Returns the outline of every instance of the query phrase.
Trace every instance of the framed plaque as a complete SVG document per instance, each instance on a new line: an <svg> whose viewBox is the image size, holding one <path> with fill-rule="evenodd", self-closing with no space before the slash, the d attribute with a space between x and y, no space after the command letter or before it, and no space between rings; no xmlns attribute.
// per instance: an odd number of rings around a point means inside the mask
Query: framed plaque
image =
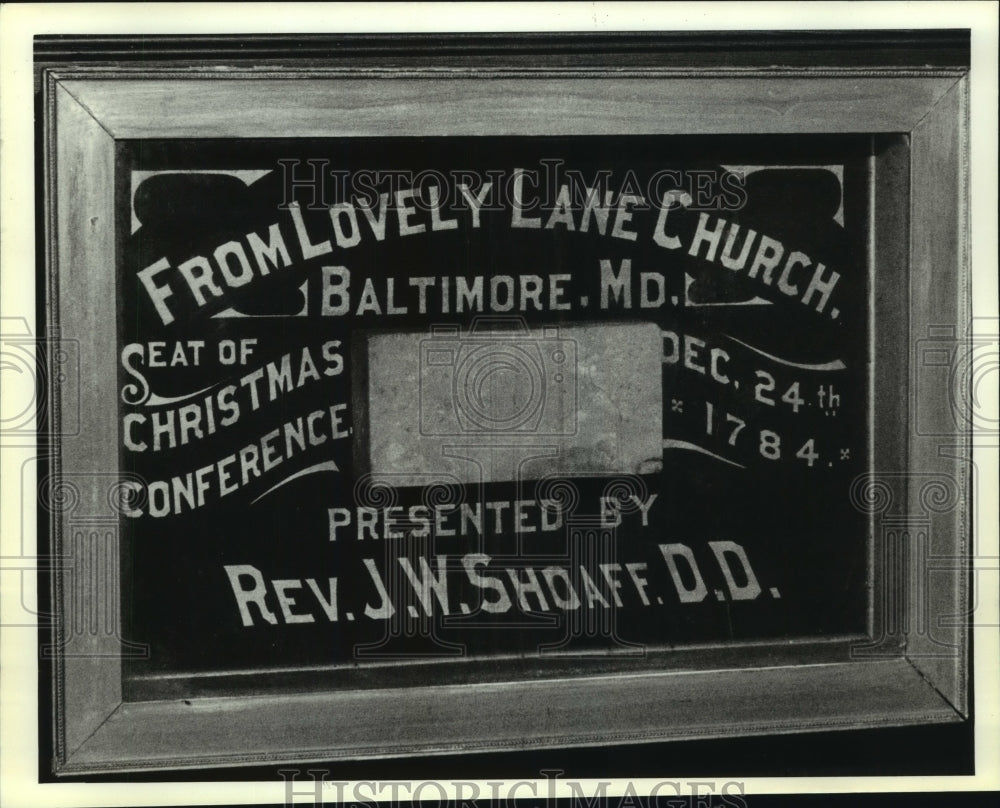
<svg viewBox="0 0 1000 808"><path fill-rule="evenodd" d="M967 721L968 405L953 369L967 350L966 66L726 66L673 62L669 42L587 48L586 38L498 41L465 48L459 40L418 41L402 57L384 44L348 39L305 61L262 57L252 65L149 61L49 65L43 71L46 316L50 336L70 346L77 373L63 373L67 350L52 353L48 426L58 452L38 482L45 530L61 563L50 597L58 622L43 650L52 660L53 768L58 775L573 746Z"/></svg>

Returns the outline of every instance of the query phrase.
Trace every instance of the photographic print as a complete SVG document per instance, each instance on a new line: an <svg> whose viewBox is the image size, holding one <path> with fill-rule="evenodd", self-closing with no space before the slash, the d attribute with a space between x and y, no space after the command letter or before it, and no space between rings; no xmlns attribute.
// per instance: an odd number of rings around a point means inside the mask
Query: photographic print
<svg viewBox="0 0 1000 808"><path fill-rule="evenodd" d="M38 775L42 783L268 779L288 800L365 800L349 781L401 772L413 787L413 771L460 771L471 801L514 797L479 786L483 777L525 775L539 794L585 798L584 774L670 778L657 762L676 754L694 774L735 772L707 789L713 804L746 804L742 776L976 774L973 635L976 580L977 439L997 432L985 391L996 349L995 324L975 301L970 240L970 30L923 29L370 34L38 34L33 37L36 317L4 319L4 352L38 362L34 403L4 423L4 440L32 446L14 472L37 524ZM685 780L671 794L697 800Z"/></svg>

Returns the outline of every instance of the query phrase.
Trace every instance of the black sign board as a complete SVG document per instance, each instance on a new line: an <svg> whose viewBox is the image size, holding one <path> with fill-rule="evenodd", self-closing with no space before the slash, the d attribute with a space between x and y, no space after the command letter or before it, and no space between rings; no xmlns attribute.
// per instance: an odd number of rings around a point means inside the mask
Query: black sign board
<svg viewBox="0 0 1000 808"><path fill-rule="evenodd" d="M856 635L866 631L870 580L867 513L849 506L851 482L868 468L870 389L867 137L746 136L469 137L125 141L118 154L119 397L120 462L130 495L123 517L125 636L150 650L126 669L136 694L171 692L168 683L226 672L226 687L239 692L242 673L269 671L329 684L336 671L378 669L385 662L537 657L543 660L583 654L633 658L651 649Z"/></svg>

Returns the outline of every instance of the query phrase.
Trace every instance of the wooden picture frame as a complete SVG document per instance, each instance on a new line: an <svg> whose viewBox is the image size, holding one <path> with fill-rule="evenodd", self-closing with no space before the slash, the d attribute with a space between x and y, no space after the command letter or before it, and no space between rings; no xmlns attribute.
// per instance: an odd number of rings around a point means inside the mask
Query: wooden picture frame
<svg viewBox="0 0 1000 808"><path fill-rule="evenodd" d="M53 642L42 650L53 659L54 773L64 775L554 747L956 722L969 719L968 595L970 438L948 375L920 376L922 340L943 339L952 352L965 344L970 313L967 243L967 69L961 67L853 66L727 67L671 64L669 54L640 58L627 50L590 60L584 49L559 59L557 38L485 57L449 55L447 43L426 43L391 66L379 67L378 45L354 43L344 56L302 64L269 58L227 69L171 63L52 64L43 70L44 254L48 337L77 341L82 375L49 385L50 434L57 451L40 490L42 524L62 565L52 584ZM696 651L687 670L663 669L655 654L631 672L566 666L559 677L256 696L123 701L118 519L123 488L118 470L119 424L109 403L116 390L116 156L119 141L148 138L360 137L388 133L404 135L551 134L867 134L879 140L870 161L872 201L873 454L868 477L857 482L856 503L871 513L871 610L867 636ZM71 408L81 416L78 435L59 431Z"/></svg>

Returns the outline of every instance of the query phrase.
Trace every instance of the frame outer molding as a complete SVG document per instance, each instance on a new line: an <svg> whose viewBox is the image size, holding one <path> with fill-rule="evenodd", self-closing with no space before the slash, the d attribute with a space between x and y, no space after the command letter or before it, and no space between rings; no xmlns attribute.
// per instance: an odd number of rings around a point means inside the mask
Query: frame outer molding
<svg viewBox="0 0 1000 808"><path fill-rule="evenodd" d="M54 684L56 772L60 774L307 761L724 736L958 721L966 709L966 629L961 625L908 635L906 651L886 659L710 671L622 674L561 680L335 692L278 697L205 698L123 703L115 560L119 558L116 500L119 434L106 385L116 386L115 139L150 137L419 134L657 132L661 133L908 132L911 138L910 308L907 351L928 319L964 324L969 314L965 257L965 80L957 69L699 71L586 69L316 70L219 71L135 68L77 69L61 66L45 71L48 309L52 336L78 340L83 383L78 391L55 383L49 386L54 438L61 410L78 400L85 425L78 436L60 438L50 487L62 493L50 506L54 551L65 561L52 595L58 617ZM927 500L941 508L930 542L935 557L967 553L967 460L940 458L939 438L910 435L907 462L954 478L958 500L950 509L911 475L906 504ZM927 600L935 614L964 614L967 594L961 570L944 575ZM428 91L445 106L430 113L413 99ZM503 90L508 101L461 115ZM920 613L912 585L905 613L919 622ZM943 195L958 213L936 216L934 206ZM931 639L947 643L951 656L934 656ZM956 434L950 441L963 450L965 438Z"/></svg>
<svg viewBox="0 0 1000 808"><path fill-rule="evenodd" d="M963 409L971 400L971 369L961 363L971 350L971 277L968 264L968 81L964 78L953 85L911 133L911 171L912 197L910 280L911 389L909 467L921 470L910 475L907 496L907 525L911 570L907 658L963 716L968 714L968 692L964 661L968 658L970 605L971 421ZM921 386L933 384L921 346L932 340L953 353L951 370L967 371L949 377L947 390L932 390L934 395L921 397ZM941 211L955 211L955 216L937 215Z"/></svg>
<svg viewBox="0 0 1000 808"><path fill-rule="evenodd" d="M642 134L837 133L883 131L911 131L961 75L957 70L682 70L661 68L612 70L581 67L557 69L494 68L400 69L298 68L255 71L156 70L129 68L53 72L61 84L75 96L114 138L279 137L325 137L399 135L505 135Z"/></svg>
<svg viewBox="0 0 1000 808"><path fill-rule="evenodd" d="M112 137L88 111L63 88L50 83L47 109L54 120L47 144L49 205L48 336L55 341L71 341L78 353L81 375L50 383L50 410L56 449L49 479L40 482L40 506L49 512L58 573L54 576L55 624L52 648L43 647L42 654L56 657L56 754L63 759L77 749L121 701L121 678L110 674L109 661L121 656L118 570L110 566L119 560L118 515L111 502L116 490L119 440L115 407L108 407L108 391L91 381L117 379L117 360L115 319L116 271L112 260L115 252L114 186L114 147ZM61 435L62 407L76 407L87 416L76 435Z"/></svg>

